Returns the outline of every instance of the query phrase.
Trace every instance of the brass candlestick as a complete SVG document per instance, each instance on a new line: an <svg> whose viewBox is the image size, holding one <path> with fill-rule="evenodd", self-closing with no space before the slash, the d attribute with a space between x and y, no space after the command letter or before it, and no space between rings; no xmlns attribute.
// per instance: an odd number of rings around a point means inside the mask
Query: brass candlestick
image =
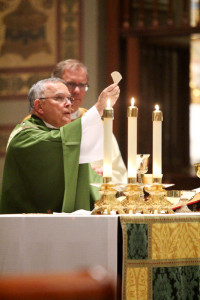
<svg viewBox="0 0 200 300"><path fill-rule="evenodd" d="M165 185L161 183L154 183L145 188L145 191L151 196L149 196L147 201L146 202L146 206L147 210L151 213L164 213L173 214L174 212L171 208L172 205L166 198L167 193L165 189L166 185Z"/></svg>
<svg viewBox="0 0 200 300"><path fill-rule="evenodd" d="M126 200L125 198L122 202L124 212L130 214L143 211L142 210L144 205L143 194L143 185L137 182L136 178L128 178L128 183L125 187L124 193L126 196Z"/></svg>
<svg viewBox="0 0 200 300"><path fill-rule="evenodd" d="M99 192L101 195L101 196L100 200L96 201L95 206L95 207L92 212L93 215L99 214L104 215L108 215L112 213L112 212L116 214L124 214L123 208L120 201L116 199L116 187L117 185L112 183L110 177L103 177L103 183L101 184L101 188Z"/></svg>

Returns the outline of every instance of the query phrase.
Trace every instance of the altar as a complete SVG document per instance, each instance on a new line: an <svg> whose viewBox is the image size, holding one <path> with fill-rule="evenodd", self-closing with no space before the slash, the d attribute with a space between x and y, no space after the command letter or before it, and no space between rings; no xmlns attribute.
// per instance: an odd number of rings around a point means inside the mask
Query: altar
<svg viewBox="0 0 200 300"><path fill-rule="evenodd" d="M199 296L200 282L200 213L168 215L163 214L151 215L89 215L85 216L62 214L53 215L35 214L9 215L0 215L0 276L9 275L65 272L78 269L83 269L99 265L103 266L112 275L117 288L117 278L122 276L122 299L160 299L165 296L177 299L195 299Z"/></svg>
<svg viewBox="0 0 200 300"><path fill-rule="evenodd" d="M120 216L123 233L123 276L122 299L136 300L137 299L147 300L156 299L199 299L200 283L200 213L188 213L184 214L162 215L148 215Z"/></svg>
<svg viewBox="0 0 200 300"><path fill-rule="evenodd" d="M63 214L54 215L52 214L19 214L15 215L0 215L0 275L19 274L48 273L57 273L80 269L84 270L92 267L101 265L113 276L113 280L117 283L117 248L118 220L117 216L78 216Z"/></svg>

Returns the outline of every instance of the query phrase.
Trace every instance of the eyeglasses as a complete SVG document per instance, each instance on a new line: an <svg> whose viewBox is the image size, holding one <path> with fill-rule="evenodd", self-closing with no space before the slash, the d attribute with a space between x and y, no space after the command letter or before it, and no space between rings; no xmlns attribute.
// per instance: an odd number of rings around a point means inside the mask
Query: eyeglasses
<svg viewBox="0 0 200 300"><path fill-rule="evenodd" d="M88 91L89 85L85 83L81 83L77 84L74 82L66 82L67 88L68 86L69 91L71 91L75 89L77 86L80 90L84 91L82 90Z"/></svg>
<svg viewBox="0 0 200 300"><path fill-rule="evenodd" d="M61 103L68 102L68 101L72 103L74 102L74 98L70 96L64 96L66 97L62 96L54 96L50 97L44 97L38 98L41 100L52 99L56 101Z"/></svg>

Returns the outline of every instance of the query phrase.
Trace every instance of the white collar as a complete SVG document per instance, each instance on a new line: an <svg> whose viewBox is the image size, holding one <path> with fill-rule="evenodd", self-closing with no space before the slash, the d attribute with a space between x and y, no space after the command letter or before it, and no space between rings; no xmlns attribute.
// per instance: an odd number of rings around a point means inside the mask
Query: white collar
<svg viewBox="0 0 200 300"><path fill-rule="evenodd" d="M55 129L60 129L56 127L51 125L51 124L48 123L43 120L43 121L48 128Z"/></svg>
<svg viewBox="0 0 200 300"><path fill-rule="evenodd" d="M71 114L71 120L74 120L80 117L81 115L81 111L79 107L78 110Z"/></svg>

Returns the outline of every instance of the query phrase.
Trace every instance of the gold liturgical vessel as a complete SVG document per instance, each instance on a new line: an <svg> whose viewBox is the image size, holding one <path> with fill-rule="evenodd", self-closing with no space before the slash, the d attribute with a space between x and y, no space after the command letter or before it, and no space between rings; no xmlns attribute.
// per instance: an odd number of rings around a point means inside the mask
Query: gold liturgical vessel
<svg viewBox="0 0 200 300"><path fill-rule="evenodd" d="M128 183L124 188L124 195L127 197L122 202L124 212L127 214L133 214L141 211L143 206L144 206L143 191L143 185L139 183L138 183L136 178L128 178Z"/></svg>
<svg viewBox="0 0 200 300"><path fill-rule="evenodd" d="M113 184L110 179L112 178L104 177L103 178L103 183L99 186L101 187L99 193L101 194L101 198L95 203L95 207L92 212L92 214L110 215L111 214L124 214L124 212L123 207L121 203L116 197L117 188L117 184Z"/></svg>
<svg viewBox="0 0 200 300"><path fill-rule="evenodd" d="M144 205L145 204L144 200L144 196L143 189L144 185L142 182L143 176L148 170L148 166L150 154L138 154L136 159L137 167L137 179L135 178L128 178L128 183L125 187L124 191L124 195L127 197L122 202L124 212L130 214L143 211Z"/></svg>
<svg viewBox="0 0 200 300"><path fill-rule="evenodd" d="M138 182L141 183L143 182L143 177L146 172L147 174L149 161L150 154L138 154L137 157L137 172Z"/></svg>
<svg viewBox="0 0 200 300"><path fill-rule="evenodd" d="M166 192L165 188L171 185L167 185L160 183L156 182L146 187L145 186L145 190L149 195L148 199L147 199L145 207L147 211L146 213L161 213L174 214L174 212L171 208L172 204L167 200L166 195L167 197L167 190Z"/></svg>

